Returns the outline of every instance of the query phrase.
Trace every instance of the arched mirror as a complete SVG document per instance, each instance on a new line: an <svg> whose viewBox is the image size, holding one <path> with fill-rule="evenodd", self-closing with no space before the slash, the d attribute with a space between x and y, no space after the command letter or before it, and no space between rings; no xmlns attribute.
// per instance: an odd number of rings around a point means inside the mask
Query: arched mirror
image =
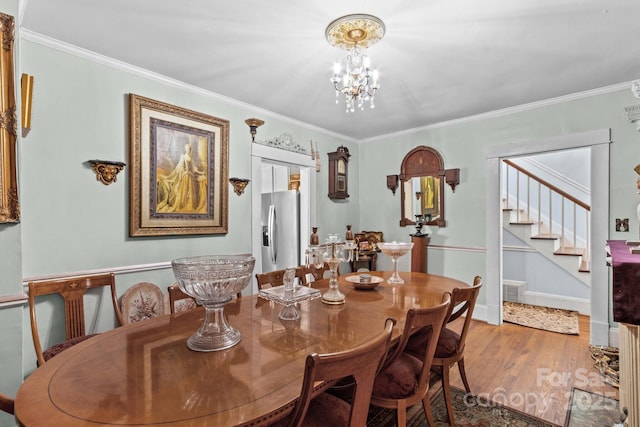
<svg viewBox="0 0 640 427"><path fill-rule="evenodd" d="M417 218L423 218L423 224L441 227L446 227L444 199L445 182L452 186L453 191L459 180L459 169L453 169L445 170L442 157L435 149L425 146L418 146L409 152L404 158L401 165L401 172L398 177L401 190L401 226L414 225Z"/></svg>

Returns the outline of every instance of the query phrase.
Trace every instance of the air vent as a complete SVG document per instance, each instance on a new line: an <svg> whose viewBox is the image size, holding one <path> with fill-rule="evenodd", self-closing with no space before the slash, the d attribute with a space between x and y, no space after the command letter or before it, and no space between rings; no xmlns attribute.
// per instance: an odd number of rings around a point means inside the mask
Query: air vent
<svg viewBox="0 0 640 427"><path fill-rule="evenodd" d="M509 280L503 280L503 301L516 302L524 303L524 293L526 290L526 282L521 281Z"/></svg>

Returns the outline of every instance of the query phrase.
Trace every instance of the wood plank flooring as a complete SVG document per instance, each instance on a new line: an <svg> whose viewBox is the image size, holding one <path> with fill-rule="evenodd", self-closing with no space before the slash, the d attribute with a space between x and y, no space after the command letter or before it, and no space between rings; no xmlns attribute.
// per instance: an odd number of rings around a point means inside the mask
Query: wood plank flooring
<svg viewBox="0 0 640 427"><path fill-rule="evenodd" d="M613 398L619 399L618 389L604 383L597 370L593 367L594 361L589 350L589 317L579 316L580 335L576 336L544 331L506 323L501 326L495 326L479 321L473 321L467 339L465 354L465 368L473 395L481 394L495 402L530 414L559 425L564 424L572 387L576 387ZM452 386L464 389L457 367L452 369L451 376Z"/></svg>

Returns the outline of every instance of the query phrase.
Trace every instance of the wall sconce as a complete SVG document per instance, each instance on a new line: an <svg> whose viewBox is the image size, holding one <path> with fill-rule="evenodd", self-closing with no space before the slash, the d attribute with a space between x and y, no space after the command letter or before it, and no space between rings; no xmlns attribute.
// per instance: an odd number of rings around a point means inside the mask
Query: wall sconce
<svg viewBox="0 0 640 427"><path fill-rule="evenodd" d="M422 194L421 192L417 192L415 193L416 197L416 200L420 200Z"/></svg>
<svg viewBox="0 0 640 427"><path fill-rule="evenodd" d="M27 136L31 127L33 84L34 79L33 76L23 73L21 77L21 112L22 134L23 138Z"/></svg>
<svg viewBox="0 0 640 427"><path fill-rule="evenodd" d="M447 184L451 186L453 192L455 192L456 187L459 183L460 171L457 167L456 169L449 169L445 170L445 180Z"/></svg>
<svg viewBox="0 0 640 427"><path fill-rule="evenodd" d="M250 128L250 133L252 138L252 142L255 142L255 136L257 133L257 128L265 123L264 121L256 118L250 118L245 120L245 122Z"/></svg>
<svg viewBox="0 0 640 427"><path fill-rule="evenodd" d="M387 175L387 188L391 190L394 196L398 186L398 175Z"/></svg>
<svg viewBox="0 0 640 427"><path fill-rule="evenodd" d="M235 178L230 178L229 181L232 185L234 189L235 194L239 195L238 196L242 195L246 187L250 181L249 179L236 178L234 177Z"/></svg>
<svg viewBox="0 0 640 427"><path fill-rule="evenodd" d="M93 170L96 174L97 180L101 182L105 185L108 185L112 183L117 181L117 174L125 168L126 164L122 162L101 160L88 160L88 163L91 165Z"/></svg>
<svg viewBox="0 0 640 427"><path fill-rule="evenodd" d="M311 141L311 154L312 160L315 160L315 164L316 172L320 172L321 163L320 162L320 154L317 148L317 141L315 144L315 150L314 148L313 141Z"/></svg>
<svg viewBox="0 0 640 427"><path fill-rule="evenodd" d="M626 119L636 125L636 130L640 132L640 105L634 105L636 106L624 107ZM635 98L640 99L640 80L636 80L632 82L631 91Z"/></svg>

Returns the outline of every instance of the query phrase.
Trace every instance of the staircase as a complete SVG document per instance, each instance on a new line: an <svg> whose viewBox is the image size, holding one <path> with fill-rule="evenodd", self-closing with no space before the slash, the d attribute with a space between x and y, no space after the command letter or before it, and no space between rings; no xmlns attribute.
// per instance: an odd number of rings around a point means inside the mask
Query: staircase
<svg viewBox="0 0 640 427"><path fill-rule="evenodd" d="M503 227L508 230L514 235L534 249L539 253L587 285L590 285L590 275L588 255L588 251L584 248L579 248L572 246L559 234L554 234L542 232L537 232L540 228L535 222L521 218L518 220L513 220L513 214L512 209L506 208L503 211Z"/></svg>
<svg viewBox="0 0 640 427"><path fill-rule="evenodd" d="M503 200L503 226L521 240L585 284L590 286L589 227L590 206L542 179L532 174L518 165L508 160L504 160L507 178Z"/></svg>

